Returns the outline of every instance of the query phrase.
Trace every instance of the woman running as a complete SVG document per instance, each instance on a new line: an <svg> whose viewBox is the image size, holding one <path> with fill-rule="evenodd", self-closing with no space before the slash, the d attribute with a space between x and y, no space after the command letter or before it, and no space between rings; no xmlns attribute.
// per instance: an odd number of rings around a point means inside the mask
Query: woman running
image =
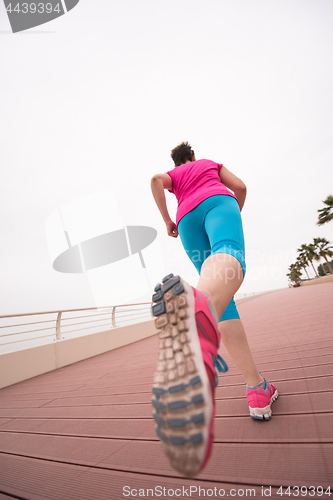
<svg viewBox="0 0 333 500"><path fill-rule="evenodd" d="M157 425L156 431L172 466L178 471L191 477L203 469L210 455L213 442L213 421L215 414L215 387L218 382L216 370L225 371L229 368L218 354L220 338L243 375L246 385L246 392L251 418L263 420L271 418L271 404L279 396L275 386L262 377L255 365L233 297L243 281L246 269L243 231L240 212L246 199L246 185L222 165L206 159L196 160L194 152L188 142L183 142L170 152L176 168L166 173L154 175L151 182L153 196L163 218L169 236L175 237L179 234L185 250L200 275L198 284L196 288L190 286L178 276L168 275L155 287L153 311L156 326L159 330L159 361L154 378L153 395L154 418ZM170 218L166 204L164 188L176 195L178 206L175 224Z"/></svg>

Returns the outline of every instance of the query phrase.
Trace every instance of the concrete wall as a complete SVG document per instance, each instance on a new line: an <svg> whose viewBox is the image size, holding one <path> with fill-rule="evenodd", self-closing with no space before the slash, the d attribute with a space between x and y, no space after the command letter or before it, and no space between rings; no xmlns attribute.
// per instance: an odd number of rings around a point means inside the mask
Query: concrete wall
<svg viewBox="0 0 333 500"><path fill-rule="evenodd" d="M68 365L143 339L154 335L156 331L153 319L149 321L96 333L70 339L66 339L51 343L10 352L0 354L0 388L5 387L64 366Z"/></svg>

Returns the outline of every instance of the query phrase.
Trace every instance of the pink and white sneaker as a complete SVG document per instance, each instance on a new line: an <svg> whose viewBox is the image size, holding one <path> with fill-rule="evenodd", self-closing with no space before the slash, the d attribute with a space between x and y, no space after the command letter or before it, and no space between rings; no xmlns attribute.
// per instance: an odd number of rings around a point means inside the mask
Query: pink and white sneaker
<svg viewBox="0 0 333 500"><path fill-rule="evenodd" d="M246 389L246 395L248 400L250 413L251 418L255 419L266 420L271 419L272 415L271 407L272 403L276 400L278 396L278 392L275 386L264 378L263 377L263 382L258 386L251 388L247 386Z"/></svg>
<svg viewBox="0 0 333 500"><path fill-rule="evenodd" d="M211 453L213 441L213 422L215 414L215 389L217 377L216 370L227 371L228 367L218 353L220 334L217 327L218 319L212 303L207 295L190 286L178 276L171 274L162 279L162 284L157 284L152 299L154 304L151 311L157 318L154 323L159 330L159 360L154 378L152 405L154 409L154 419L157 425L156 431L166 454L173 468L186 476L193 476L203 469Z"/></svg>

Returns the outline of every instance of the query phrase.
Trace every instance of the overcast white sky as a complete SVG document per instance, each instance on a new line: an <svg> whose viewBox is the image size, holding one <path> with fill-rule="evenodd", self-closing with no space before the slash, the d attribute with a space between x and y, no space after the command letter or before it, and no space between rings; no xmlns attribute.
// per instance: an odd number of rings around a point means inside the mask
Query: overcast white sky
<svg viewBox="0 0 333 500"><path fill-rule="evenodd" d="M53 270L46 239L45 222L50 214L64 205L85 196L107 189L113 189L124 224L152 226L157 229L164 260L164 271L178 273L195 286L196 272L182 249L180 240L168 237L150 191L150 179L155 173L168 171L173 165L168 152L181 141L189 140L198 158L208 158L224 164L247 184L248 196L243 212L247 257L247 275L239 292L258 292L287 286L286 274L299 246L321 236L333 241L333 223L320 228L315 225L322 202L333 190L333 121L332 96L333 2L329 0L81 0L74 9L61 18L26 32L11 34L3 3L0 3L0 37L1 79L0 83L1 233L1 314L88 307L96 305L86 275L59 273ZM170 212L175 219L176 200L167 193Z"/></svg>

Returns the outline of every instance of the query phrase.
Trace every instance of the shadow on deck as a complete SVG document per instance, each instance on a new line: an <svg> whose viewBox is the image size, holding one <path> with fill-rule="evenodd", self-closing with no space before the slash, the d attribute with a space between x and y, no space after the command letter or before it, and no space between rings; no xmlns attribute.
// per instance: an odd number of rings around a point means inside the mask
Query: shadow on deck
<svg viewBox="0 0 333 500"><path fill-rule="evenodd" d="M155 433L150 401L152 376L156 366L157 340L155 336L0 390L0 499L16 498L34 500L113 500L138 497L181 498L218 498L224 496L262 498L284 498L276 493L279 487L295 486L332 488L333 476L333 282L313 287L280 290L243 303L238 306L257 365L264 375L277 385L280 396L273 406L273 419L267 422L254 421L249 417L244 385L237 369L222 347L220 352L229 364L229 372L221 376L217 394L217 416L215 422L215 444L211 458L205 470L195 479L185 479L173 471L162 451ZM300 489L298 496L319 498L310 490L303 496Z"/></svg>

